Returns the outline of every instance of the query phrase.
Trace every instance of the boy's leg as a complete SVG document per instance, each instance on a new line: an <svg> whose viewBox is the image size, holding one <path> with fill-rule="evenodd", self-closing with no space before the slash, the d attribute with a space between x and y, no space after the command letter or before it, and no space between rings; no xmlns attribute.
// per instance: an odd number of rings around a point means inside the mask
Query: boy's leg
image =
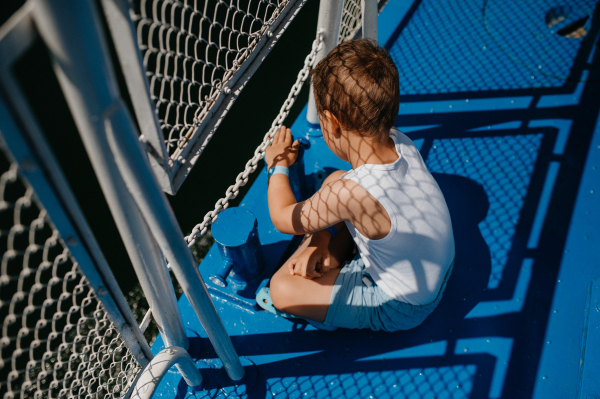
<svg viewBox="0 0 600 399"><path fill-rule="evenodd" d="M275 307L287 313L300 317L320 322L325 321L334 284L340 272L340 268L332 269L318 278L310 279L306 279L297 275L290 275L287 269L287 262L279 269L271 279L270 292L271 298Z"/></svg>

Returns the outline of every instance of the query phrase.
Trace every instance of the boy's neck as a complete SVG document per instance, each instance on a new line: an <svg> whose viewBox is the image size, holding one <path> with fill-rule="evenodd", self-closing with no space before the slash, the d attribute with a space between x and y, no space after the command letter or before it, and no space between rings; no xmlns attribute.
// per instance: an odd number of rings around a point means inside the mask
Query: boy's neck
<svg viewBox="0 0 600 399"><path fill-rule="evenodd" d="M364 137L348 132L344 132L347 139L347 145L346 154L350 162L353 169L354 169L366 164L389 164L395 162L399 157L394 142L390 136L383 140L373 137Z"/></svg>

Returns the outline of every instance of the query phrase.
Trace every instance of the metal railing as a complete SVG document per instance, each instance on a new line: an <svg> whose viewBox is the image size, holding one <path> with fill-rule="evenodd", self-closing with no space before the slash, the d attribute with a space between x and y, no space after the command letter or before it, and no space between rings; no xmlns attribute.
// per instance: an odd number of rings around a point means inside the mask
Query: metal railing
<svg viewBox="0 0 600 399"><path fill-rule="evenodd" d="M36 242L35 227L42 224L46 214L42 210L29 228L20 222L7 231L26 232L33 241L21 249L29 260L29 249L42 257L41 270L51 273L48 287L34 285L33 294L37 300L39 291L48 291L45 303L60 302L53 308L41 308L47 318L66 321L51 326L49 342L58 342L58 346L49 345L45 353L35 349L46 341L32 340L30 351L31 361L20 370L21 363L14 361L8 377L11 398L16 393L35 391L35 397L52 397L55 389L60 397L69 389L93 397L104 395L99 387L107 385L106 391L115 397L123 396L141 367L154 370L166 358L177 365L189 385L198 385L202 378L189 356L172 355L186 350L188 343L165 262L166 257L231 378L238 381L244 376L244 370L204 285L182 233L141 149L136 130L120 99L94 6L90 1L71 2L66 8L53 1L27 2L0 30L0 90L11 99L6 113L20 118L13 126L26 126L29 141L34 143L50 168L25 167L43 171L61 187L61 194L79 229L86 225L58 168L48 147L43 145L43 136L13 74L13 64L39 38L48 49L54 70L101 187L163 337L171 351L151 363L152 354L133 318L89 231L85 229L86 247L73 234L61 242L57 228L44 243ZM26 297L19 282L3 324L10 326L25 323L26 332L34 326L27 325L27 312L35 312L37 308L19 313L12 309ZM91 287L77 268L77 260L90 254L80 248L92 248L98 264L82 270L86 277L93 276ZM4 331L7 343L3 353L23 358L23 345L11 346L17 332L9 328ZM23 273L5 268L2 278L11 281L10 273L35 275L35 268L26 265ZM6 202L8 207L21 210L32 201L31 192L26 190L17 207ZM91 360L76 354L87 338L93 348L84 347ZM16 178L16 165L3 175L8 183ZM8 247L4 257L9 260L15 257L16 248ZM38 360L42 363L36 382L31 379ZM50 367L59 372L49 379L45 370ZM77 366L72 357L90 363L86 366ZM72 301L72 305L65 314L63 301ZM102 310L103 304L112 319L112 324ZM57 244L63 244L64 249L55 255ZM20 149L23 145L10 143L8 147ZM62 276L63 264L71 265ZM62 287L62 292L54 296L56 287ZM2 134L8 120L2 119ZM51 365L45 360L58 357ZM64 213L66 208L58 204L57 208ZM68 249L79 253L73 256ZM68 342L74 342L70 350ZM102 362L96 367L94 361Z"/></svg>
<svg viewBox="0 0 600 399"><path fill-rule="evenodd" d="M167 343L186 349L187 345L172 286L166 287L169 281L165 263L157 250L152 255L145 251L157 245L170 263L172 269L209 337L229 376L234 380L241 380L244 370L212 302L170 207L152 172L148 161L138 143L138 135L118 94L117 85L110 66L92 3L80 0L66 9L51 1L39 1L34 9L34 16L41 35L48 46L56 74L81 136L85 147L141 283L147 278L147 286L143 287L145 295L150 297L151 307ZM152 282L149 275L155 272L159 273ZM163 301L168 303L168 309L163 308Z"/></svg>
<svg viewBox="0 0 600 399"><path fill-rule="evenodd" d="M172 194L176 193L225 116L254 72L279 39L307 0L250 0L244 3L207 0L203 2L152 0L101 0L102 5L124 75L149 158L163 190Z"/></svg>
<svg viewBox="0 0 600 399"><path fill-rule="evenodd" d="M30 40L27 28L31 26L26 19L30 9L25 8L0 30L0 221L0 319L2 323L2 336L0 340L0 398L42 398L75 397L91 398L120 397L126 394L136 375L154 356L145 340L60 171L20 90L11 75L11 63Z"/></svg>

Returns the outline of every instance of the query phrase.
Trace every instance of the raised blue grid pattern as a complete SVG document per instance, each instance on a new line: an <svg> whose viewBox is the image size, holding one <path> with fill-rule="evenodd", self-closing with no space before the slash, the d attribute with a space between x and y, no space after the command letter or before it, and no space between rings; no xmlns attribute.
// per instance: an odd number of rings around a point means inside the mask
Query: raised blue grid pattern
<svg viewBox="0 0 600 399"><path fill-rule="evenodd" d="M520 89L539 87L561 87L572 68L574 60L582 41L559 36L546 26L545 15L552 8L567 2L558 0L542 2L526 2L519 0L459 0L455 1L435 0L423 0L406 26L389 50L400 72L401 95L450 93L463 92ZM573 0L568 2L574 9L591 10L595 0Z"/></svg>
<svg viewBox="0 0 600 399"><path fill-rule="evenodd" d="M344 398L411 399L456 399L469 398L475 377L476 365L455 365L446 367L424 368L415 368L403 370L394 370L379 372L361 372L350 374L277 378L268 380L268 389L274 399L321 398L333 398L340 399Z"/></svg>
<svg viewBox="0 0 600 399"><path fill-rule="evenodd" d="M555 77L561 79L567 79L582 41L568 38L559 35L555 32L567 24L583 17L592 15L596 0L558 0L539 2L516 0L491 0L486 2L485 13L485 26L494 42L514 61L526 67L532 71L538 72L547 77ZM552 86L549 80L543 78L536 73L529 77L530 87ZM559 23L550 28L546 23L546 15L556 10L560 10L555 13L555 17L564 18L564 23Z"/></svg>
<svg viewBox="0 0 600 399"><path fill-rule="evenodd" d="M500 284L515 230L541 143L543 134L530 134L532 135L457 138L438 140L434 140L426 162L430 171L464 176L474 180L482 185L488 197L490 206L486 217L479 225L483 237L490 249L492 265L488 288L497 288Z"/></svg>
<svg viewBox="0 0 600 399"><path fill-rule="evenodd" d="M342 330L331 333L313 331L311 326L291 322L264 312L242 312L232 303L217 298L215 302L240 355L250 357L256 364L258 379L252 390L245 396L246 386L229 387L227 379L216 383L214 370L204 372L208 390L188 397L311 398L473 398L526 397L573 397L578 386L583 306L572 306L585 296L585 286L578 284L588 276L580 272L574 290L565 291L565 279L556 285L568 295L560 306L551 305L555 270L561 250L560 241L548 234L550 223L542 223L544 233L535 252L527 250L527 241L535 216L536 203L543 181L532 182L532 176L542 179L547 166L560 163L561 180L578 179L578 173L567 173L581 158L573 149L578 137L585 136L585 126L579 125L574 136L570 125L562 132L562 150L549 155L546 145L554 137L550 133L539 134L528 121L573 120L573 126L595 112L599 103L588 93L594 84L569 85L551 74L570 73L588 68L591 77L595 69L574 62L593 58L578 52L582 41L560 38L543 26L546 40L562 40L566 48L556 47L559 58L547 57L548 63L537 69L526 61L548 47L533 36L525 36L529 28L513 26L508 22L544 24L545 11L559 4L553 0L539 0L541 13L520 11L515 0L502 9L502 0L448 1L422 0L391 51L401 70L403 96L409 83L415 95L456 92L466 108L445 102L450 96L404 99L426 111L436 109L431 121L422 121L430 131L415 133L430 170L441 174L439 182L462 182L466 185L455 193L456 213L482 222L455 224L458 229L474 227L460 236L466 267L456 268L437 311L416 329L394 333L372 333ZM261 174L244 200L259 217L269 218L265 204L257 205L264 194L267 179ZM324 145L315 143L305 156L320 167L333 165L324 161ZM485 32L486 20L491 32L505 22L510 37L523 36L504 47L493 42L510 39ZM542 222L556 222L558 214L569 210L568 200L562 209L555 206L543 213ZM545 338L546 317L551 311L550 318L568 338L560 339L556 331L547 330L554 335ZM193 329L201 330L187 302L182 300L184 317ZM423 117L412 111L404 112L398 123L402 126ZM297 132L309 132L303 113L291 128ZM511 52L518 42L528 53L517 59ZM487 205L479 195L483 189L490 204L485 219L479 211ZM591 274L598 268L589 267L585 251L576 252ZM558 188L551 192L553 201L564 197ZM264 229L270 243L282 240ZM465 211L470 205L466 195L478 202L476 208ZM542 89L508 93L502 90L538 88ZM562 268L568 281L573 280L573 271ZM470 129L489 122L494 125L486 129ZM469 260L485 265L471 270ZM581 4L581 0L563 0L563 4ZM473 257L466 253L466 245L473 246ZM553 110L542 106L551 98ZM453 112L440 112L442 104ZM502 109L507 101L515 104ZM451 133L455 139L442 138Z"/></svg>

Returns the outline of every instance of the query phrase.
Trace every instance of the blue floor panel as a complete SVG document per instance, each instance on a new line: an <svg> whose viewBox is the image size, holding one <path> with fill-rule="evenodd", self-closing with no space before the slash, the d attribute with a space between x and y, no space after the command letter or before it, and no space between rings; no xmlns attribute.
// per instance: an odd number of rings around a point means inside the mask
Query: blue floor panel
<svg viewBox="0 0 600 399"><path fill-rule="evenodd" d="M262 172L240 204L255 214L266 265L265 273L253 286L219 289L206 278L221 260L214 246L199 267L247 372L240 384L230 382L184 295L179 304L190 338L190 351L205 378L204 391L192 392L174 370L162 381L158 398L503 398L573 398L600 399L600 225L600 57L597 52L600 17L595 1L439 0L390 0L380 17L380 42L386 43L401 75L401 106L396 125L414 141L443 192L451 212L456 243L456 263L440 305L423 324L409 331L392 333L342 329L332 332L320 331L303 322L283 319L255 307L254 291L268 282L269 275L282 263L299 240L277 232L269 219L266 198L267 176ZM294 135L307 137L312 143L304 158L305 173L310 180L318 169L348 168L327 149L317 129L307 124L304 111L291 127ZM563 14L565 20L588 17L587 35L579 40L558 35L564 21L548 27L547 20ZM153 345L154 353L164 348L160 336Z"/></svg>
<svg viewBox="0 0 600 399"><path fill-rule="evenodd" d="M600 294L598 290L600 274L600 184L600 119L595 124L595 131L590 144L586 162L574 209L558 275L544 342L536 387L535 398L547 398L561 391L565 397L600 398L600 337L598 333L600 326L598 318Z"/></svg>

